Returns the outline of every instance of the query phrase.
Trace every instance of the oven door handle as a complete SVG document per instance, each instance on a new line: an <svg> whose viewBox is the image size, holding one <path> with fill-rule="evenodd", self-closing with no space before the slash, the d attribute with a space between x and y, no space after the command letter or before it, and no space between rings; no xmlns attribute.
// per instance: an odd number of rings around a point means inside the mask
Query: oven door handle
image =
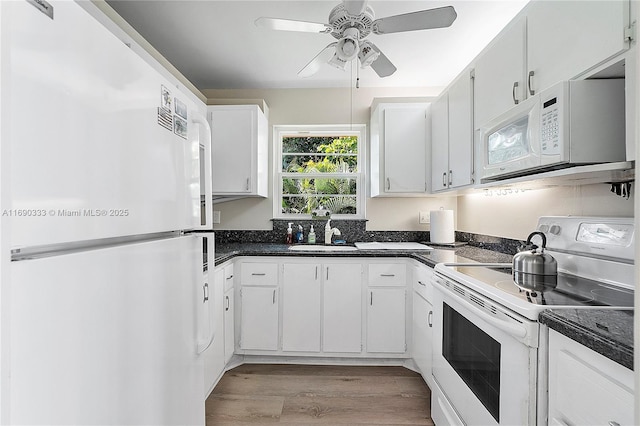
<svg viewBox="0 0 640 426"><path fill-rule="evenodd" d="M493 316L475 305L474 303L460 297L455 297L454 299L460 302L464 302L465 306L474 313L493 325L497 328L519 339L524 339L527 334L527 330L525 327L518 323L500 319ZM445 291L446 287L445 287L440 290L441 286L446 286L440 279L436 278L435 280L439 285L437 288L441 291Z"/></svg>
<svg viewBox="0 0 640 426"><path fill-rule="evenodd" d="M504 320L497 318L477 307L472 303L466 303L466 305L479 316L497 328L517 338L522 339L527 335L527 330L521 325L515 322Z"/></svg>

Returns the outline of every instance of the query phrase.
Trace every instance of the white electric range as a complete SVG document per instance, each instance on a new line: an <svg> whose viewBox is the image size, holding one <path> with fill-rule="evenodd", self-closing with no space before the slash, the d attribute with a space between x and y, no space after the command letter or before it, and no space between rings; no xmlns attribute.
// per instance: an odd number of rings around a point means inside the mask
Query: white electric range
<svg viewBox="0 0 640 426"><path fill-rule="evenodd" d="M634 296L634 231L632 218L563 217L546 216L539 219L537 230L546 234L547 250L558 262L558 279L541 291L533 291L517 286L513 279L511 264L445 263L436 265L434 277L434 320L433 373L436 385L432 396L432 416L436 424L497 425L510 424L527 425L546 424L546 390L544 377L546 373L547 329L537 322L539 313L546 309L632 308Z"/></svg>

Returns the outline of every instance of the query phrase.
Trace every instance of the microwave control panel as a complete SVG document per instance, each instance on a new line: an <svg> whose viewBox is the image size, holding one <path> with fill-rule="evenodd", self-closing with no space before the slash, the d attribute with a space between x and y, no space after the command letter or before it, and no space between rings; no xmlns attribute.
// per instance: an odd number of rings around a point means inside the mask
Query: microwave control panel
<svg viewBox="0 0 640 426"><path fill-rule="evenodd" d="M545 155L555 155L560 154L561 150L560 143L559 112L558 97L554 97L542 103L541 126L541 152Z"/></svg>

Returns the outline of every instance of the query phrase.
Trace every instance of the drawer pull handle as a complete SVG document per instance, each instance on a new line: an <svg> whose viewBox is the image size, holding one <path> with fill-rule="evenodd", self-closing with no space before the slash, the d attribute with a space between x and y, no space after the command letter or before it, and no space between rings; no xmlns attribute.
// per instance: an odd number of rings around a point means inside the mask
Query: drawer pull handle
<svg viewBox="0 0 640 426"><path fill-rule="evenodd" d="M233 275L231 275L227 277L226 280L229 280L233 278Z"/></svg>
<svg viewBox="0 0 640 426"><path fill-rule="evenodd" d="M418 284L422 286L425 286L426 288L426 284L419 280L418 279Z"/></svg>
<svg viewBox="0 0 640 426"><path fill-rule="evenodd" d="M252 276L264 276L267 274L265 273L252 273Z"/></svg>
<svg viewBox="0 0 640 426"><path fill-rule="evenodd" d="M379 274L383 277L393 277L396 275L394 274Z"/></svg>

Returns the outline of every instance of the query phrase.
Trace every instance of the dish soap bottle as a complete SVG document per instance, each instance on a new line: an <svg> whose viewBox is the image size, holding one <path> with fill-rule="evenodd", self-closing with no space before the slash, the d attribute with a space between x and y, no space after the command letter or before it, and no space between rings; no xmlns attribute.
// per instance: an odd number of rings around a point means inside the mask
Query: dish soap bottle
<svg viewBox="0 0 640 426"><path fill-rule="evenodd" d="M296 235L296 242L298 243L302 243L304 242L303 229L302 225L299 225L298 227L298 231Z"/></svg>
<svg viewBox="0 0 640 426"><path fill-rule="evenodd" d="M316 235L314 231L313 225L311 225L310 230L308 236L308 243L311 244L315 244L316 242Z"/></svg>
<svg viewBox="0 0 640 426"><path fill-rule="evenodd" d="M293 223L288 223L288 225L286 237L286 244L291 244L293 243L292 224Z"/></svg>

